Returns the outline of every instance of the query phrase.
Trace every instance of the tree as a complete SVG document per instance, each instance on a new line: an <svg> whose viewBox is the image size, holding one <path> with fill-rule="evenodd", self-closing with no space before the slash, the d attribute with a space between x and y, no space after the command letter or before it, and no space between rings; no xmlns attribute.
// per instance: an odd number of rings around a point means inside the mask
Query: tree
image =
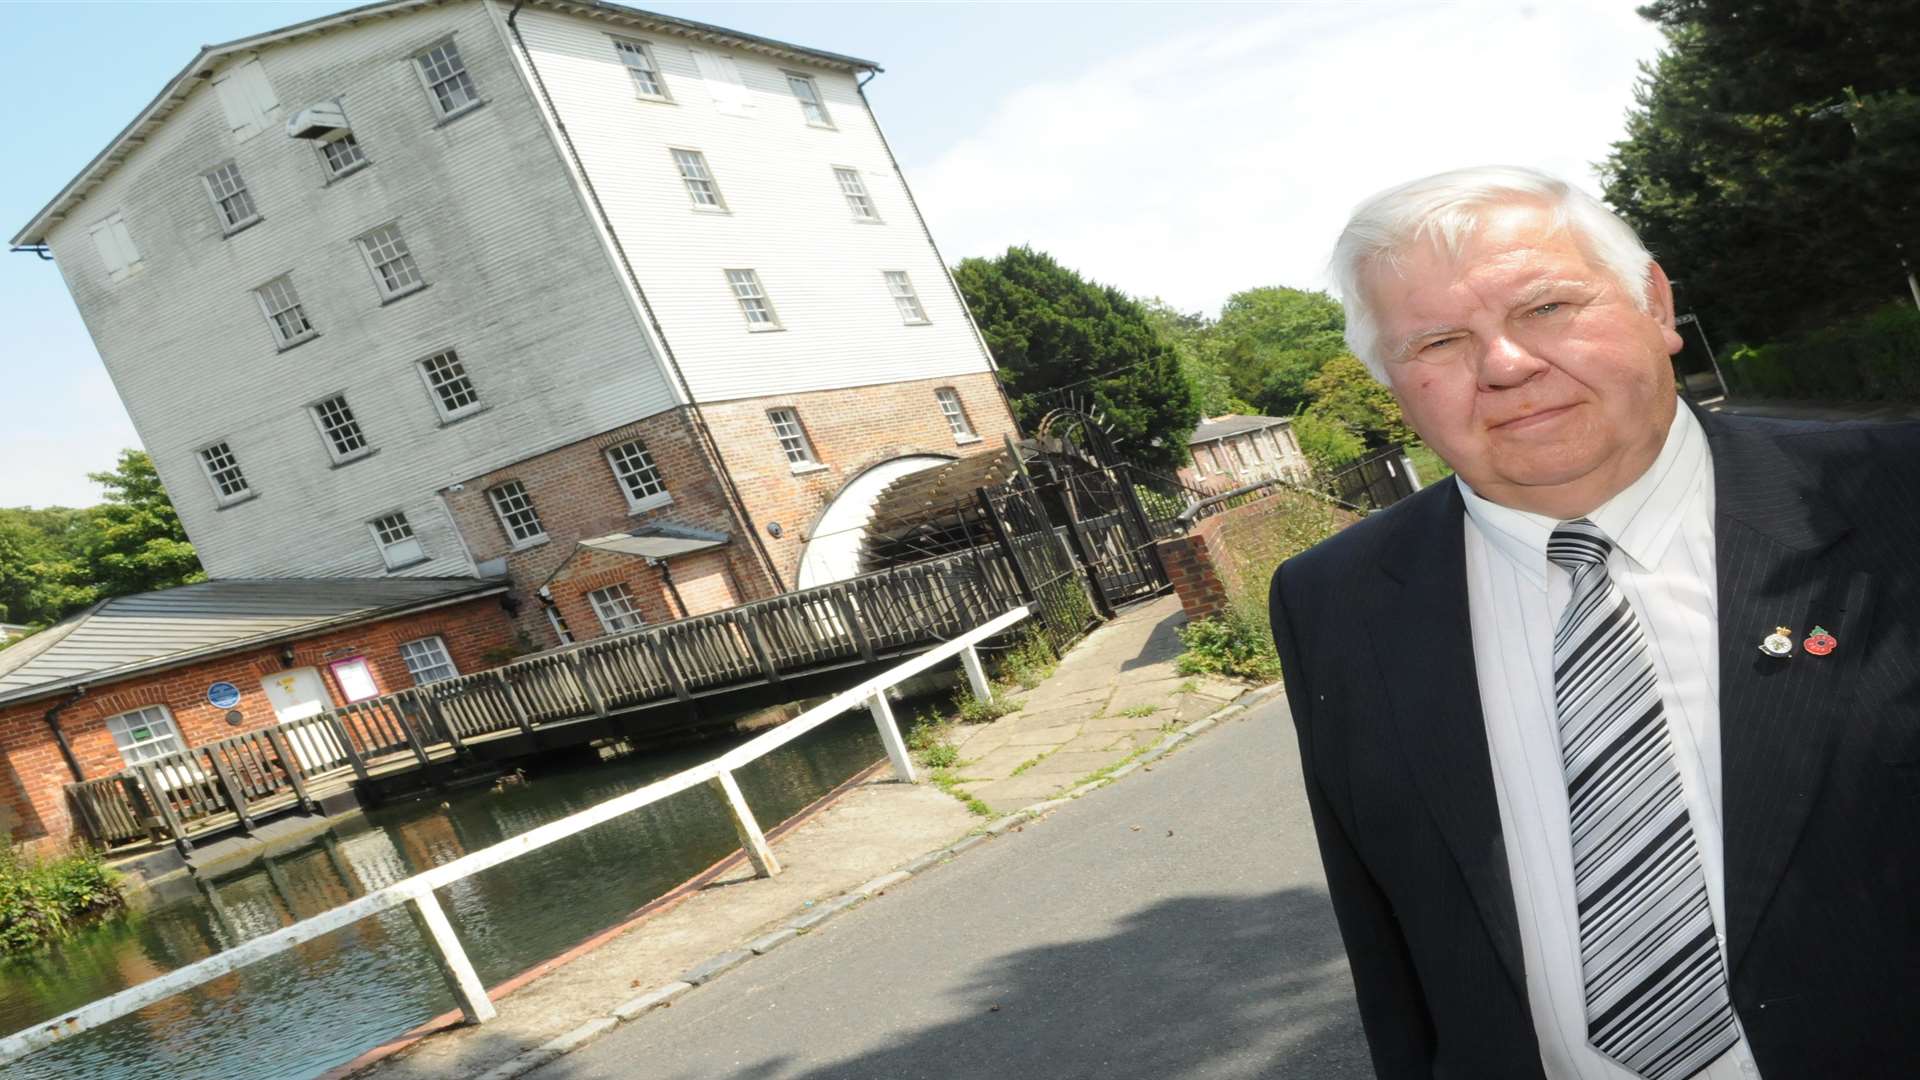
<svg viewBox="0 0 1920 1080"><path fill-rule="evenodd" d="M70 582L80 574L72 556L73 536L83 512L56 507L39 510L19 508L0 508L0 621L37 625L55 620L77 601L84 603L85 599L75 595Z"/></svg>
<svg viewBox="0 0 1920 1080"><path fill-rule="evenodd" d="M198 559L147 454L141 450L124 449L114 470L89 474L89 478L107 489L105 501L91 510L81 542L87 581L100 596L116 596L171 587L205 579Z"/></svg>
<svg viewBox="0 0 1920 1080"><path fill-rule="evenodd" d="M1348 353L1326 362L1305 387L1312 402L1306 409L1306 414L1338 424L1367 443L1378 446L1415 441L1417 437L1404 421L1399 404L1389 389L1374 378L1359 359Z"/></svg>
<svg viewBox="0 0 1920 1080"><path fill-rule="evenodd" d="M1201 313L1180 312L1158 297L1140 301L1150 322L1175 351L1182 371L1192 388L1195 399L1203 416L1252 413L1256 411L1250 404L1234 394L1229 376L1223 369L1210 361L1210 354L1214 346L1214 323Z"/></svg>
<svg viewBox="0 0 1920 1080"><path fill-rule="evenodd" d="M1073 393L1101 411L1121 452L1141 465L1170 471L1188 459L1187 441L1201 414L1192 385L1184 373L1176 348L1159 332L1141 304L1118 290L1088 281L1044 253L1022 246L993 259L968 258L955 267L955 278L997 363L1018 421L1029 426Z"/></svg>
<svg viewBox="0 0 1920 1080"><path fill-rule="evenodd" d="M1289 415L1310 399L1307 384L1327 361L1348 351L1343 338L1344 316L1340 304L1325 293L1272 285L1245 290L1230 296L1210 334L1211 343L1201 356L1210 366L1227 374L1233 394L1266 415Z"/></svg>

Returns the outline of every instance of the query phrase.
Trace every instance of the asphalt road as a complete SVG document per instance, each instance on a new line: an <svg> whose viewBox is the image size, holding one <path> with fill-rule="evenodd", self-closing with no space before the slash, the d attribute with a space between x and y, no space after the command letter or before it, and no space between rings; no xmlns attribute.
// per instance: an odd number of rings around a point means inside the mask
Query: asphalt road
<svg viewBox="0 0 1920 1080"><path fill-rule="evenodd" d="M1323 881L1300 784L1296 747L1283 701L1277 700L1184 745L1176 754L1059 810L1046 820L987 843L532 1074L539 1080L738 1078L830 1080L979 1077L1000 1080L1371 1077L1348 971Z"/></svg>

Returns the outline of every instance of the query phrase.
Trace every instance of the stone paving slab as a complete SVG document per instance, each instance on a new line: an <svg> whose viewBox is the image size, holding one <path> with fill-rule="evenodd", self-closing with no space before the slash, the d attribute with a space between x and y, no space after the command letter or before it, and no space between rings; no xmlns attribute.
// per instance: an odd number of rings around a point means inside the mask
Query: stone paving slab
<svg viewBox="0 0 1920 1080"><path fill-rule="evenodd" d="M1130 709L1143 705L1163 709L1169 706L1175 696L1181 696L1179 688L1188 682L1187 678L1175 676L1166 678L1147 680L1129 679L1117 688L1107 707L1107 714L1120 714Z"/></svg>
<svg viewBox="0 0 1920 1080"><path fill-rule="evenodd" d="M1100 751L1062 751L1051 754L1022 775L1046 776L1058 780L1077 779L1127 755L1128 751Z"/></svg>
<svg viewBox="0 0 1920 1080"><path fill-rule="evenodd" d="M1076 722L1037 729L1017 731L1008 739L1007 749L1023 747L1056 747L1077 737L1081 732L1081 724Z"/></svg>

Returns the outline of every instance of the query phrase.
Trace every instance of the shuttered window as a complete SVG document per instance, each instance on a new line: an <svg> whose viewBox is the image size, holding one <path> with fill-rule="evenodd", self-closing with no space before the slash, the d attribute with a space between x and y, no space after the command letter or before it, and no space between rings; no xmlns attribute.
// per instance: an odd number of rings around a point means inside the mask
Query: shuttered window
<svg viewBox="0 0 1920 1080"><path fill-rule="evenodd" d="M278 106L277 97L258 59L249 59L215 75L212 81L215 92L232 133L242 142L271 127L272 113Z"/></svg>
<svg viewBox="0 0 1920 1080"><path fill-rule="evenodd" d="M89 235L111 281L121 281L141 269L141 257L133 242L122 214L116 211L89 229Z"/></svg>

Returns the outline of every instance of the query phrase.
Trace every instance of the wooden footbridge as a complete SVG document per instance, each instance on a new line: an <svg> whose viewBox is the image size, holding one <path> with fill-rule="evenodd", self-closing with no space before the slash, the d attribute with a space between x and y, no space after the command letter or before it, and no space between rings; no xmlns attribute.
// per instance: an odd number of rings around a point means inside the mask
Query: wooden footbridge
<svg viewBox="0 0 1920 1080"><path fill-rule="evenodd" d="M778 691L777 700L800 697L838 676L935 647L1027 602L1027 582L1003 551L974 549L698 616L612 635L523 657L498 667L355 703L302 720L175 752L112 775L67 786L78 813L97 843L109 847L170 840L186 855L195 840L236 828L249 831L264 818L297 811L319 812L323 803L353 788L368 795L414 790L484 763L540 750L686 726L703 701L741 697L754 689Z"/></svg>

